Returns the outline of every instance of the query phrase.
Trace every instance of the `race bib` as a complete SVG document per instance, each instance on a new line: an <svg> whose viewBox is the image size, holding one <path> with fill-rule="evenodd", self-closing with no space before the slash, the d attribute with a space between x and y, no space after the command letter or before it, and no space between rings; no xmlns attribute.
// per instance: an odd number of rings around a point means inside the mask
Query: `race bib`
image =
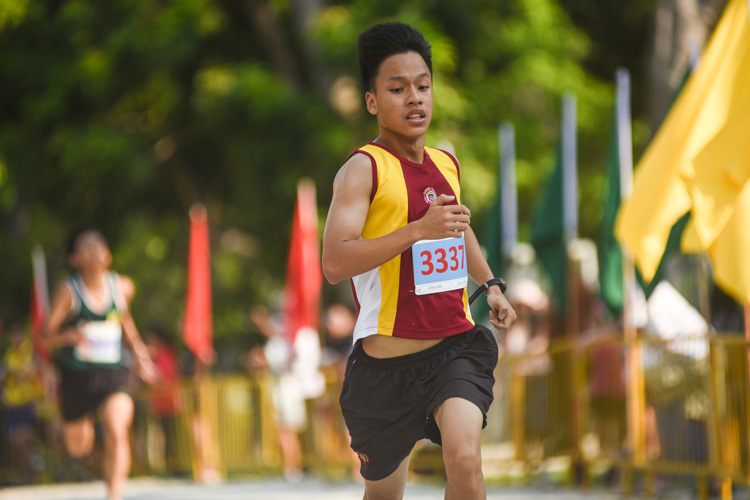
<svg viewBox="0 0 750 500"><path fill-rule="evenodd" d="M414 244L412 249L415 289L416 295L422 295L465 288L468 281L465 240L463 234L458 238L447 238L436 240L422 240Z"/></svg>
<svg viewBox="0 0 750 500"><path fill-rule="evenodd" d="M86 340L84 344L76 346L74 350L76 359L87 362L96 363L119 363L121 356L121 346L122 328L120 322L108 321L91 321L83 324L80 328L84 333Z"/></svg>

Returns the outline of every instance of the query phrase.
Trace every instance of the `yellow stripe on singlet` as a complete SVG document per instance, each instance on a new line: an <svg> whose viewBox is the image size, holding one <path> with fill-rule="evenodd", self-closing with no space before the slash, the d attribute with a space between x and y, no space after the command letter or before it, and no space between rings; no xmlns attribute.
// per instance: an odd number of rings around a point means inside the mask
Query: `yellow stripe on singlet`
<svg viewBox="0 0 750 500"><path fill-rule="evenodd" d="M367 145L359 149L373 156L377 169L377 176L378 186L370 208L362 235L366 239L374 239L388 234L408 224L408 195L400 161L395 157L382 148L372 145ZM378 334L392 336L397 309L400 279L401 254L380 266L381 303L378 319Z"/></svg>

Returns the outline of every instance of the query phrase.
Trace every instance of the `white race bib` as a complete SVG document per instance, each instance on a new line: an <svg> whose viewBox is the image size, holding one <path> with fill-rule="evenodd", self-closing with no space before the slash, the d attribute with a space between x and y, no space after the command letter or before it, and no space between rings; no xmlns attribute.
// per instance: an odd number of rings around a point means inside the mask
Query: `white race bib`
<svg viewBox="0 0 750 500"><path fill-rule="evenodd" d="M118 322L112 321L91 321L83 324L80 328L84 333L86 340L84 344L76 346L74 350L76 359L87 362L98 363L120 363L121 353L122 325Z"/></svg>
<svg viewBox="0 0 750 500"><path fill-rule="evenodd" d="M415 288L415 295L421 295L466 288L468 281L468 268L466 258L466 249L465 240L463 232L459 238L447 238L436 240L420 240L412 246L412 252Z"/></svg>

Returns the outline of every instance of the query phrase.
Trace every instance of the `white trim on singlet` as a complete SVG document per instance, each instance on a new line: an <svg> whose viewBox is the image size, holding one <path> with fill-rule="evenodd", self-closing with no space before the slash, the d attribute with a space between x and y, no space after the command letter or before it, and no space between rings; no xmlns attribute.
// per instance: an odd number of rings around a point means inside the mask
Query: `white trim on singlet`
<svg viewBox="0 0 750 500"><path fill-rule="evenodd" d="M65 284L69 290L71 296L71 300L70 315L76 315L80 313L81 305L79 298L79 295L77 290L77 286L73 277L72 276L65 279Z"/></svg>
<svg viewBox="0 0 750 500"><path fill-rule="evenodd" d="M123 312L127 310L127 302L124 295L121 278L117 273L113 271L110 274L113 288L115 304L119 312Z"/></svg>
<svg viewBox="0 0 750 500"><path fill-rule="evenodd" d="M379 322L382 305L382 290L380 278L380 266L351 278L357 302L360 306L354 331L352 341L354 345L358 340L378 333ZM392 331L393 326L389 325Z"/></svg>
<svg viewBox="0 0 750 500"><path fill-rule="evenodd" d="M122 305L126 303L123 295L119 277L115 272L110 272L102 277L104 283L106 296L101 300L105 307L98 308L92 307L93 299L79 273L65 281L70 290L73 297L73 302L71 306L71 314L79 314L81 307L79 296L90 312L99 315L103 315L111 309L113 303L119 311L123 311Z"/></svg>

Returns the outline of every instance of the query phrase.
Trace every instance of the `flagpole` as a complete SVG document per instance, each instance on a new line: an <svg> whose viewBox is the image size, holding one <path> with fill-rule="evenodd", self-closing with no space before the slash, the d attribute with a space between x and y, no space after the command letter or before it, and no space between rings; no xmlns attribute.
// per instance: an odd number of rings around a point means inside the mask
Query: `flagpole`
<svg viewBox="0 0 750 500"><path fill-rule="evenodd" d="M627 354L629 377L627 388L627 418L629 443L634 463L641 463L646 457L645 410L645 383L643 378L641 346L639 342L634 309L636 298L635 266L630 249L622 245L624 299L622 319L623 323L623 335ZM628 70L621 68L616 71L616 118L618 153L620 176L621 199L623 203L630 198L633 187L632 128L630 112L630 76ZM624 473L625 491L632 489L632 470L626 469Z"/></svg>
<svg viewBox="0 0 750 500"><path fill-rule="evenodd" d="M746 343L750 346L750 302L744 304L743 310L744 312L744 319L745 331ZM748 0L748 7L749 21L750 19L750 0Z"/></svg>
<svg viewBox="0 0 750 500"><path fill-rule="evenodd" d="M585 384L582 371L580 337L581 328L580 307L580 272L578 268L578 262L571 259L569 253L570 245L577 237L578 226L577 159L577 99L573 93L565 93L562 102L562 116L561 145L563 232L567 288L569 297L565 322L568 334L572 337L571 366L572 423L573 451L573 463L571 468L572 478L576 484L589 487L589 479L581 449L581 442L583 434L583 388Z"/></svg>
<svg viewBox="0 0 750 500"><path fill-rule="evenodd" d="M36 352L43 360L47 362L51 361L51 354L48 348L43 345L41 339L44 323L49 313L49 300L47 274L45 257L43 249L38 245L33 248L31 257L32 263L32 298L31 323L30 336Z"/></svg>
<svg viewBox="0 0 750 500"><path fill-rule="evenodd" d="M562 155L563 177L563 216L565 236L568 241L576 237L578 228L577 205L577 122L577 104L576 95L567 92L563 97L562 108Z"/></svg>
<svg viewBox="0 0 750 500"><path fill-rule="evenodd" d="M45 254L41 246L37 245L32 249L32 299L30 319L30 335L33 346L40 361L39 366L39 371L41 378L43 398L43 404L38 410L48 416L54 413L58 403L56 398L57 390L57 373L54 366L50 349L42 341L44 324L49 314L50 308ZM53 431L50 426L45 426L45 436L51 440Z"/></svg>
<svg viewBox="0 0 750 500"><path fill-rule="evenodd" d="M620 172L620 195L623 204L631 196L633 185L632 128L630 113L630 78L628 70L621 68L616 71L616 119L618 156ZM623 319L624 337L627 342L634 342L637 337L637 330L634 324L633 306L635 302L636 291L634 262L628 248L622 246L623 264L623 276L624 294Z"/></svg>
<svg viewBox="0 0 750 500"><path fill-rule="evenodd" d="M500 154L500 181L501 197L499 206L500 210L501 229L502 233L501 238L503 256L506 261L510 259L517 243L518 237L518 212L516 178L515 149L515 134L513 124L507 121L500 123L499 130Z"/></svg>
<svg viewBox="0 0 750 500"><path fill-rule="evenodd" d="M577 236L578 225L577 202L577 124L576 108L577 104L575 94L567 93L563 96L562 107L562 130L561 135L562 149L561 153L562 167L563 232L564 236L568 287L570 299L567 306L566 325L569 333L577 336L581 327L579 306L578 279L572 279L575 271L568 255L569 245Z"/></svg>
<svg viewBox="0 0 750 500"><path fill-rule="evenodd" d="M569 257L569 245L577 236L578 224L577 197L577 123L576 108L577 104L575 94L567 93L563 96L562 107L562 127L561 136L562 148L561 155L562 165L563 235L565 247L566 277L568 283L569 297L566 316L566 325L568 332L577 338L581 328L579 282L579 274Z"/></svg>

